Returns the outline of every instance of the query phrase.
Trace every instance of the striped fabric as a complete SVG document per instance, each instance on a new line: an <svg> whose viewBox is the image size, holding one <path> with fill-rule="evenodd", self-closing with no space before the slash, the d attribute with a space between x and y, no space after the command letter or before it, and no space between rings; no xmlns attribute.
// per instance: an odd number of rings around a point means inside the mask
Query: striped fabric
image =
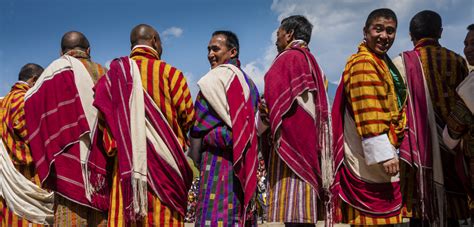
<svg viewBox="0 0 474 227"><path fill-rule="evenodd" d="M424 39L419 42L415 48L420 53L420 57L423 67L423 69L434 107L436 113L440 115L441 119L445 122L449 114L459 99L455 89L464 79L468 74L467 66L463 58L454 52L440 46L438 42L432 39Z"/></svg>
<svg viewBox="0 0 474 227"><path fill-rule="evenodd" d="M368 138L387 133L391 142L395 147L399 146L403 137L405 122L405 113L401 111L401 107L405 101L406 91L402 89L398 92L387 63L368 50L364 43L360 44L358 53L351 56L346 65L343 75L345 90L349 107L353 114L357 129L358 134L363 138ZM401 96L403 101L399 102L399 96Z"/></svg>
<svg viewBox="0 0 474 227"><path fill-rule="evenodd" d="M121 189L117 168L117 159L116 161L113 173L113 179L110 203L110 207L108 219L108 226L115 226L119 227L130 226L148 226L179 227L184 226L184 217L176 211L174 211L161 203L160 199L158 198L149 191L148 194L148 204L149 210L146 219L139 221L135 223L130 223L126 226L123 210L122 190Z"/></svg>
<svg viewBox="0 0 474 227"><path fill-rule="evenodd" d="M28 166L34 164L31 156L30 149L27 143L27 130L25 125L24 106L24 96L29 87L27 83L22 81L15 83L10 92L4 99L0 106L5 109L4 110L1 123L2 133L1 137L5 145L8 150L13 163L17 166L24 165Z"/></svg>
<svg viewBox="0 0 474 227"><path fill-rule="evenodd" d="M186 135L193 123L194 115L194 108L190 92L185 78L181 71L161 60L159 58L155 50L145 46L140 46L133 49L130 56L138 65L142 78L142 83L146 92L150 95L160 110L167 119L183 148L186 146L187 140ZM149 208L146 222L133 223L139 226L166 226L173 225L180 226L184 225L184 217L176 211L172 210L166 206L152 193L148 192L148 200ZM125 217L123 213L122 189L117 172L117 162L114 167L109 212L109 226L125 226ZM113 156L116 149L109 149L108 155ZM109 136L105 136L110 143L114 143ZM106 144L106 147L114 147L114 145Z"/></svg>
<svg viewBox="0 0 474 227"><path fill-rule="evenodd" d="M198 204L196 210L196 219L195 226L235 226L241 224L239 222L243 216L242 212L246 212L246 224L250 224L256 221L254 214L254 192L247 194L250 201L246 211L244 211L244 192L237 173L234 168L236 168L235 162L236 147L234 143L232 129L228 127L211 106L208 100L205 99L204 95L200 92L197 97L195 105L196 113L196 122L190 134L196 138L202 138L203 148L201 166L200 185L198 199ZM259 94L257 88L251 79L244 72L244 77L250 90L250 98L249 103L256 112ZM240 67L240 61L233 59L227 63ZM237 115L242 118L236 118L232 120L234 130L236 127L236 120L242 120L244 115ZM231 98L228 95L227 98L232 116L232 109ZM238 94L232 92L226 94ZM238 99L234 95L233 99ZM253 111L250 115L255 114Z"/></svg>
<svg viewBox="0 0 474 227"><path fill-rule="evenodd" d="M24 96L29 87L27 83L21 81L14 84L10 92L3 100L0 105L2 110L1 119L1 137L17 170L37 185L40 185L40 180L35 170L35 166L32 159L29 146L27 143L27 130L25 126L24 109ZM28 221L16 215L9 209L1 198L0 207L0 220L1 226L24 226L30 224ZM42 226L38 224L33 224L33 226Z"/></svg>
<svg viewBox="0 0 474 227"><path fill-rule="evenodd" d="M240 188L239 180L235 177L232 164L232 154L230 150L212 149L203 153L201 167L200 193L198 199L199 203L196 212L196 222L195 226L213 226L217 224L219 226L236 226L239 222L240 210L241 204L238 198L239 195L235 192L234 188Z"/></svg>
<svg viewBox="0 0 474 227"><path fill-rule="evenodd" d="M185 78L182 72L176 68L159 59L157 52L148 47L138 47L133 49L130 58L136 61L142 76L142 82L147 92L152 98L165 116L183 146L187 143L186 135L193 123L194 111L191 95Z"/></svg>
<svg viewBox="0 0 474 227"><path fill-rule="evenodd" d="M203 138L203 143L208 149L202 153L200 184L198 198L198 204L196 210L196 226L210 226L217 223L220 226L233 226L239 223L239 219L241 206L238 195L234 189L241 188L238 180L234 175L231 150L232 144L232 132L217 116L204 98L200 92L196 99L195 105L196 111L196 122L191 133L192 137L199 137Z"/></svg>
<svg viewBox="0 0 474 227"><path fill-rule="evenodd" d="M318 193L307 183L296 175L275 152L272 152L270 159L268 172L269 174L268 183L269 187L267 218L267 222L283 222L306 223L316 223L318 215L317 204Z"/></svg>
<svg viewBox="0 0 474 227"><path fill-rule="evenodd" d="M103 227L107 226L106 214L78 204L71 201L57 194L55 196L55 204L54 225L59 227L68 226L98 226Z"/></svg>
<svg viewBox="0 0 474 227"><path fill-rule="evenodd" d="M340 201L341 206L337 208L336 215L341 218L341 222L353 225L362 225L360 226L369 225L379 225L396 224L408 222L408 218L420 218L420 210L413 209L418 201L412 196L416 189L417 191L415 181L416 179L414 170L405 162L400 162L400 176L401 188L403 200L403 206L399 215L387 218L382 218L370 217L361 213L356 209L343 201Z"/></svg>
<svg viewBox="0 0 474 227"><path fill-rule="evenodd" d="M427 85L428 87L436 117L436 121L440 134L448 119L450 112L454 109L457 102L460 98L456 93L456 88L465 78L468 74L468 68L463 58L459 55L441 46L436 39L421 39L414 48L419 52ZM452 168L455 158L447 149L447 147L441 144L441 151L446 192L448 213L447 217L455 219L463 219L469 216L467 202L467 198L462 185L455 168Z"/></svg>
<svg viewBox="0 0 474 227"><path fill-rule="evenodd" d="M101 65L91 61L91 57L85 52L80 50L71 50L66 53L66 54L73 57L77 58L85 67L89 73L94 83L95 84L101 76L105 74L106 73L106 69L101 66Z"/></svg>

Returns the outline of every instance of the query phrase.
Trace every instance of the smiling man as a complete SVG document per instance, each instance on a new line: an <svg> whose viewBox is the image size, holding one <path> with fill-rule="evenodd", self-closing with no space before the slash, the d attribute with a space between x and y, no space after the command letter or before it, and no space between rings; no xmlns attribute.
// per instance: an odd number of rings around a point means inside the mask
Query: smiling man
<svg viewBox="0 0 474 227"><path fill-rule="evenodd" d="M255 117L259 95L255 85L245 72L240 69L239 54L239 42L237 37L232 31L215 31L208 45L208 59L212 69L197 82L200 90L195 103L196 115L196 122L191 131L191 155L200 166L201 171L198 203L195 226L242 226L246 222L256 221L248 214L249 203L254 197L257 180L257 135L255 123Z"/></svg>
<svg viewBox="0 0 474 227"><path fill-rule="evenodd" d="M387 54L395 39L397 26L397 17L392 10L384 8L372 11L369 15L363 30L364 40L359 46L358 52L350 57L346 65L341 82L337 91L332 113L333 117L334 147L336 166L336 173L333 191L334 201L337 205L335 221L357 225L395 224L402 222L402 199L399 176L399 158L397 150L403 139L405 123L405 116L404 107L407 94L403 81Z"/></svg>

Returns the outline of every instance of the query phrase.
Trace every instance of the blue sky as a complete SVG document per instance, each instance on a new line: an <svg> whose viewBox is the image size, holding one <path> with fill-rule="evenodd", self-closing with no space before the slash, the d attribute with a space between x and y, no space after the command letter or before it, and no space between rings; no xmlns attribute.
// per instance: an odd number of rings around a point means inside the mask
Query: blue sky
<svg viewBox="0 0 474 227"><path fill-rule="evenodd" d="M161 33L164 51L162 59L185 72L194 98L197 91L196 81L210 69L207 59L207 45L213 31L223 29L234 31L240 38L240 57L244 69L256 82L260 89L263 89L263 76L276 54L275 41L275 33L281 19L289 15L300 14L307 16L314 26L310 47L330 81L337 82L340 76L347 58L357 50L357 45L362 39L362 27L369 12L376 8L388 7L394 10L399 18L399 24L396 41L389 53L393 57L404 50L411 49L412 45L408 36L408 24L410 19L416 12L426 9L437 11L442 16L444 31L441 41L443 45L461 54L467 25L474 22L474 0L331 0L243 0L239 1L221 0L207 0L139 1L126 0L104 1L94 0L73 1L51 0L36 1L32 0L0 0L0 96L5 95L17 78L18 72L22 65L29 62L37 63L45 67L59 55L61 37L66 31L75 30L83 32L88 38L91 44L93 61L103 64L116 57L128 55L130 50L129 37L130 30L139 23L146 23L155 27Z"/></svg>

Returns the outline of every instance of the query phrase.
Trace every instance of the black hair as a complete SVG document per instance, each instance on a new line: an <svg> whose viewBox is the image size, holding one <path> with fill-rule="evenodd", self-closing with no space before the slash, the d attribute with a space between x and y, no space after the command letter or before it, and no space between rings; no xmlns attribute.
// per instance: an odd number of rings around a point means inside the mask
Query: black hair
<svg viewBox="0 0 474 227"><path fill-rule="evenodd" d="M308 45L310 41L313 26L304 16L298 15L293 15L282 20L280 27L282 29L286 31L286 32L293 31L294 40L295 39L299 39L305 41Z"/></svg>
<svg viewBox="0 0 474 227"><path fill-rule="evenodd" d="M40 65L33 63L26 63L21 69L18 76L18 80L26 82L28 80L33 77L39 77L42 73L44 70Z"/></svg>
<svg viewBox="0 0 474 227"><path fill-rule="evenodd" d="M237 59L239 56L239 51L240 53L239 46L239 42L238 38L236 34L230 31L223 30L220 30L213 32L212 37L216 36L217 35L224 35L226 38L226 45L229 49L236 48L237 52L236 57Z"/></svg>
<svg viewBox="0 0 474 227"><path fill-rule="evenodd" d="M365 29L368 29L372 22L378 18L382 17L388 19L393 19L395 22L398 27L398 24L397 17L394 11L388 8L380 8L372 11L368 16L365 23Z"/></svg>
<svg viewBox="0 0 474 227"><path fill-rule="evenodd" d="M411 35L414 39L418 40L424 38L432 38L439 39L440 32L442 28L442 20L439 14L433 11L425 10L418 13L411 19L409 29Z"/></svg>
<svg viewBox="0 0 474 227"><path fill-rule="evenodd" d="M470 24L467 28L467 30L472 31L474 30L474 24Z"/></svg>

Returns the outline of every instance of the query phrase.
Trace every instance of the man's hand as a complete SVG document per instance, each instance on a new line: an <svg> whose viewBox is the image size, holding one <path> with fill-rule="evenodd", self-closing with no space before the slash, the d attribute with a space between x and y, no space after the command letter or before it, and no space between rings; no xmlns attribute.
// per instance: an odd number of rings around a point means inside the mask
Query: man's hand
<svg viewBox="0 0 474 227"><path fill-rule="evenodd" d="M261 97L260 102L258 108L259 108L259 112L260 116L259 116L263 124L267 125L269 124L268 109L268 108L264 99L262 98Z"/></svg>
<svg viewBox="0 0 474 227"><path fill-rule="evenodd" d="M382 163L383 166L385 170L388 175L395 176L399 171L399 161L398 157L394 157L393 159L390 159Z"/></svg>

